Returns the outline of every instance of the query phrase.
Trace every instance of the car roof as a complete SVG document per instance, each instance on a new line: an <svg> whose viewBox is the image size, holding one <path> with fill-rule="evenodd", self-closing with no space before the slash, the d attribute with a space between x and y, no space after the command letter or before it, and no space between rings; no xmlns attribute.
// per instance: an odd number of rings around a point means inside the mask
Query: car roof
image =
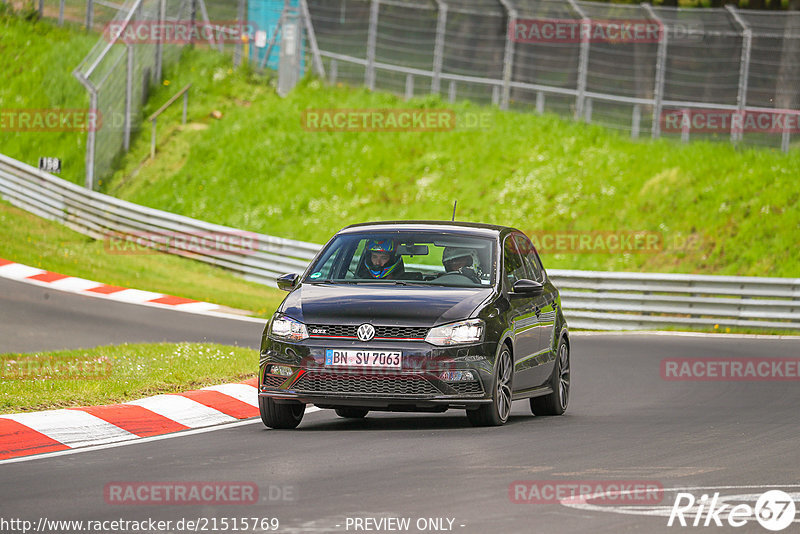
<svg viewBox="0 0 800 534"><path fill-rule="evenodd" d="M461 233L467 233L497 236L516 229L509 227L489 224L454 221L407 220L406 220L404 221L383 221L353 224L342 229L339 233L347 233L366 230L385 231L397 230L448 231L453 231Z"/></svg>

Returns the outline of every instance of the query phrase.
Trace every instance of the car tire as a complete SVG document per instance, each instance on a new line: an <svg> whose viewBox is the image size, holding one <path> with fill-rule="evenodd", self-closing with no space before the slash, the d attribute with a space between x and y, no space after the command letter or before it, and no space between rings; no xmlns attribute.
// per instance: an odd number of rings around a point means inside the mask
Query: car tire
<svg viewBox="0 0 800 534"><path fill-rule="evenodd" d="M505 424L511 411L513 375L513 361L509 348L504 344L498 358L492 389L492 403L483 405L477 409L467 410L467 416L472 426L499 426Z"/></svg>
<svg viewBox="0 0 800 534"><path fill-rule="evenodd" d="M563 338L559 344L556 361L550 381L553 392L547 395L530 399L530 407L533 414L546 416L561 415L566 411L569 400L571 372L569 353L569 347Z"/></svg>
<svg viewBox="0 0 800 534"><path fill-rule="evenodd" d="M368 414L369 410L360 408L348 407L343 408L336 408L335 413L340 417L348 419L362 419Z"/></svg>
<svg viewBox="0 0 800 534"><path fill-rule="evenodd" d="M276 403L273 399L265 397L259 397L259 406L261 418L264 425L270 428L277 429L294 429L299 425L303 418L305 410L305 404L295 403Z"/></svg>

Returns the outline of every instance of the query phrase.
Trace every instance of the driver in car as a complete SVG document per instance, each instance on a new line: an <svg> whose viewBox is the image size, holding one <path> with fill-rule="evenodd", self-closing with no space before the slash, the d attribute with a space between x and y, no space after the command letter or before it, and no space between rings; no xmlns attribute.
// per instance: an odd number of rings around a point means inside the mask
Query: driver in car
<svg viewBox="0 0 800 534"><path fill-rule="evenodd" d="M445 274L460 274L469 278L476 283L480 283L480 262L477 253L474 248L456 247L446 247L443 252L442 262L446 272Z"/></svg>
<svg viewBox="0 0 800 534"><path fill-rule="evenodd" d="M404 268L402 257L397 254L397 247L393 240L370 240L367 244L365 249L366 253L365 260L356 272L357 276L361 278L386 279L397 279L404 274Z"/></svg>

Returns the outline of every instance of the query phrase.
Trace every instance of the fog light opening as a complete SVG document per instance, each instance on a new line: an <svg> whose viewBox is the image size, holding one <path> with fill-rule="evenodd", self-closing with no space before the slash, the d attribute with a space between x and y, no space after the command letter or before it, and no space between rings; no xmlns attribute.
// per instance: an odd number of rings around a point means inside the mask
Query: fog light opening
<svg viewBox="0 0 800 534"><path fill-rule="evenodd" d="M443 381L450 382L472 381L476 380L475 376L473 371L467 370L458 370L456 371L444 371L439 374L439 379Z"/></svg>
<svg viewBox="0 0 800 534"><path fill-rule="evenodd" d="M292 368L288 366L278 365L271 365L267 371L268 374L286 377L292 376L294 372Z"/></svg>

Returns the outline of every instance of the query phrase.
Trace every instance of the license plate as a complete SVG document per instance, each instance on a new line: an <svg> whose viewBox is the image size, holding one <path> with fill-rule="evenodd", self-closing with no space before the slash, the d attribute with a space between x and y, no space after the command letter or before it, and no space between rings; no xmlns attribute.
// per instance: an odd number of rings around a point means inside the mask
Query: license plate
<svg viewBox="0 0 800 534"><path fill-rule="evenodd" d="M350 350L326 349L325 358L325 366L332 366L355 367L370 368L401 368L402 353L398 351Z"/></svg>

